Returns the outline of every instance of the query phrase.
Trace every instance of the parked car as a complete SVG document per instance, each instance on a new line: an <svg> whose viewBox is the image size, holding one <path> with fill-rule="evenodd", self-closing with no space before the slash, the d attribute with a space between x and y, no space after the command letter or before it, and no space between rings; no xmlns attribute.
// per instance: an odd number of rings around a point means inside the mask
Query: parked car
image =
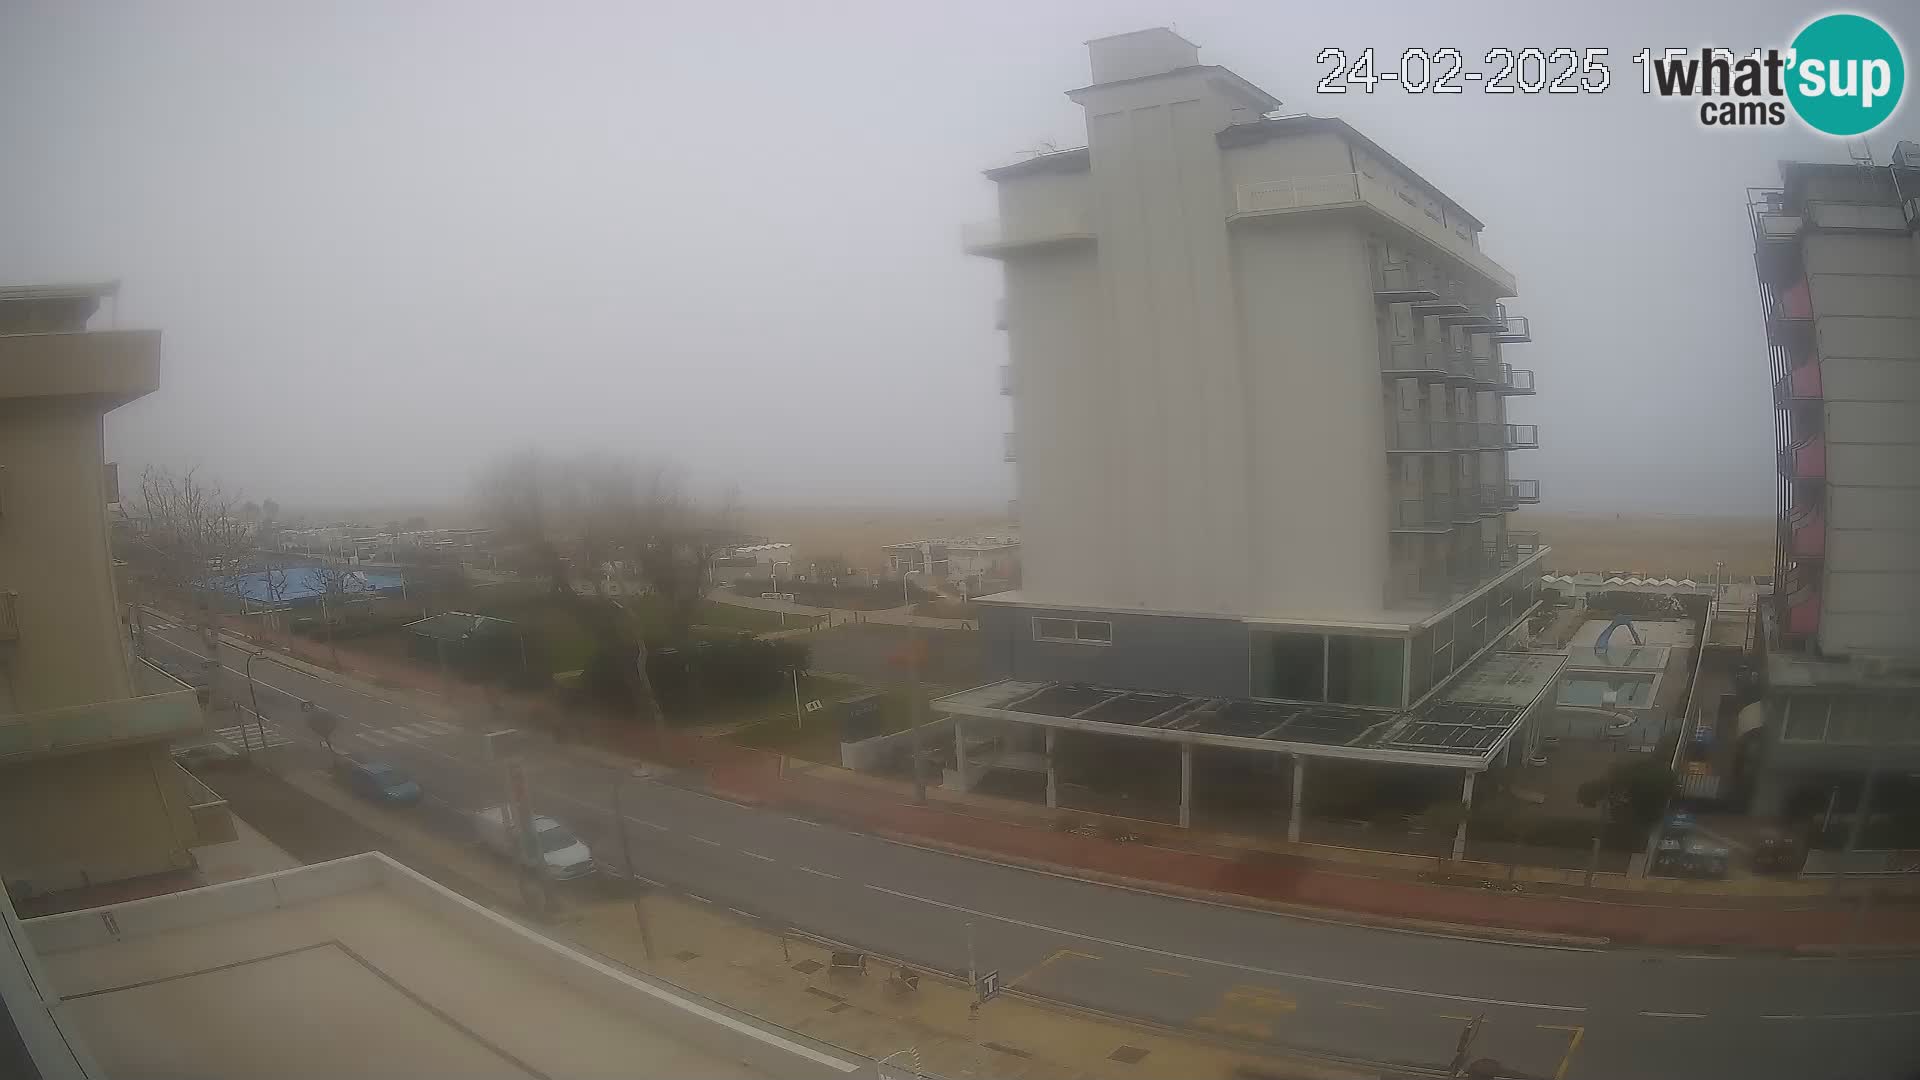
<svg viewBox="0 0 1920 1080"><path fill-rule="evenodd" d="M189 771L235 767L244 763L242 755L225 742L215 741L174 748L171 753L174 760Z"/></svg>
<svg viewBox="0 0 1920 1080"><path fill-rule="evenodd" d="M539 869L549 877L560 880L584 877L594 872L595 862L588 846L558 821L544 815L534 814L532 820L539 856ZM504 806L492 806L474 813L475 829L482 843L501 856L525 864L531 863L509 814Z"/></svg>
<svg viewBox="0 0 1920 1080"><path fill-rule="evenodd" d="M423 794L420 785L404 771L386 762L342 756L336 760L335 771L337 778L357 795L375 802L392 805L412 805L418 802Z"/></svg>

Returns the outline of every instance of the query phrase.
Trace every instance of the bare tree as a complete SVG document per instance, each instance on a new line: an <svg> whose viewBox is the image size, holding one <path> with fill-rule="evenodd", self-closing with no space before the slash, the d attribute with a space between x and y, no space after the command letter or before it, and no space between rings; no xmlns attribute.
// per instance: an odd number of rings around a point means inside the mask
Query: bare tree
<svg viewBox="0 0 1920 1080"><path fill-rule="evenodd" d="M304 572L308 585L319 598L323 631L333 664L336 668L341 665L334 637L334 615L344 611L345 605L367 592L366 579L361 573L344 564L327 562L306 568Z"/></svg>
<svg viewBox="0 0 1920 1080"><path fill-rule="evenodd" d="M127 545L123 553L135 577L186 608L187 617L196 622L207 638L211 656L216 639L210 593L217 591L236 593L245 586L239 575L247 568L254 550L254 527L235 511L235 498L191 469L179 477L164 469L146 468L133 501L120 503L126 526L121 533Z"/></svg>

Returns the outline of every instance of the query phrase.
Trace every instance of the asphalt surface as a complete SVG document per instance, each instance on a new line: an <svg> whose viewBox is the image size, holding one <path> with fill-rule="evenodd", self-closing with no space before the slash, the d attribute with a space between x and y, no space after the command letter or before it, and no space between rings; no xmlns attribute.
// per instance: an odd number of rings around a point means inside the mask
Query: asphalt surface
<svg viewBox="0 0 1920 1080"><path fill-rule="evenodd" d="M1688 955L1643 950L1514 945L1289 917L1145 893L949 855L735 804L695 791L540 752L527 770L536 809L569 823L609 862L618 858L611 808L617 791L635 871L705 901L928 967L967 972L969 936L978 971L999 971L1002 985L1156 1022L1376 1061L1443 1066L1468 1017L1485 1016L1473 1056L1496 1058L1514 1075L1573 1080L1625 1078L1909 1078L1920 1065L1920 961L1890 959ZM382 757L414 772L440 815L502 801L499 767L478 761L476 739L399 705L265 659L253 664L261 710L287 755L314 752L298 706L306 698L348 719L332 739L336 748ZM223 645L217 688L228 701L247 703L242 650ZM202 643L184 630L149 632L154 652L197 653Z"/></svg>

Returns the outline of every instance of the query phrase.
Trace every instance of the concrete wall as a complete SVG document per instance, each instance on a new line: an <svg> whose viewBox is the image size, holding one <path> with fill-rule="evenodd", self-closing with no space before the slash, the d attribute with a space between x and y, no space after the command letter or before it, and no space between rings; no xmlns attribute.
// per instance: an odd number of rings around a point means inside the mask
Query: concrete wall
<svg viewBox="0 0 1920 1080"><path fill-rule="evenodd" d="M1125 688L1232 697L1250 696L1249 627L1235 620L993 604L981 605L980 628L984 661L989 679L1078 682ZM1087 619L1111 623L1112 643L1105 645L1035 640L1034 618Z"/></svg>
<svg viewBox="0 0 1920 1080"><path fill-rule="evenodd" d="M1827 537L1819 644L1827 654L1920 655L1920 474L1920 317L1920 248L1903 232L1808 233L1803 244L1825 400L1823 420L1827 452Z"/></svg>
<svg viewBox="0 0 1920 1080"><path fill-rule="evenodd" d="M181 777L164 744L149 744L82 753L49 756L0 766L0 880L22 884L30 895L98 883L193 867L189 848L197 839Z"/></svg>

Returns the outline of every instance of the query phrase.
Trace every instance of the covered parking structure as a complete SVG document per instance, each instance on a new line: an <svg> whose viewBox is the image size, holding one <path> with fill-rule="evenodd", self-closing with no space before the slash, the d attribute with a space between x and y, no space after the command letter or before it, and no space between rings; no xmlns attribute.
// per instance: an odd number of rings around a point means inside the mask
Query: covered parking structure
<svg viewBox="0 0 1920 1080"><path fill-rule="evenodd" d="M1205 697L1077 684L1004 680L937 699L933 709L954 716L956 774L961 788L971 784L968 717L1042 729L1045 747L1036 764L1045 770L1047 806L1058 806L1056 735L1061 730L1171 743L1180 753L1179 825L1192 825L1194 747L1205 746L1290 756L1293 770L1288 840L1299 842L1308 759L1320 758L1453 771L1461 775L1461 802L1470 806L1476 775L1511 755L1517 739L1523 755L1531 750L1531 722L1549 696L1567 657L1553 653L1501 652L1486 655L1448 683L1407 709L1373 709L1338 704ZM1454 858L1464 857L1467 819L1462 815L1453 840Z"/></svg>

